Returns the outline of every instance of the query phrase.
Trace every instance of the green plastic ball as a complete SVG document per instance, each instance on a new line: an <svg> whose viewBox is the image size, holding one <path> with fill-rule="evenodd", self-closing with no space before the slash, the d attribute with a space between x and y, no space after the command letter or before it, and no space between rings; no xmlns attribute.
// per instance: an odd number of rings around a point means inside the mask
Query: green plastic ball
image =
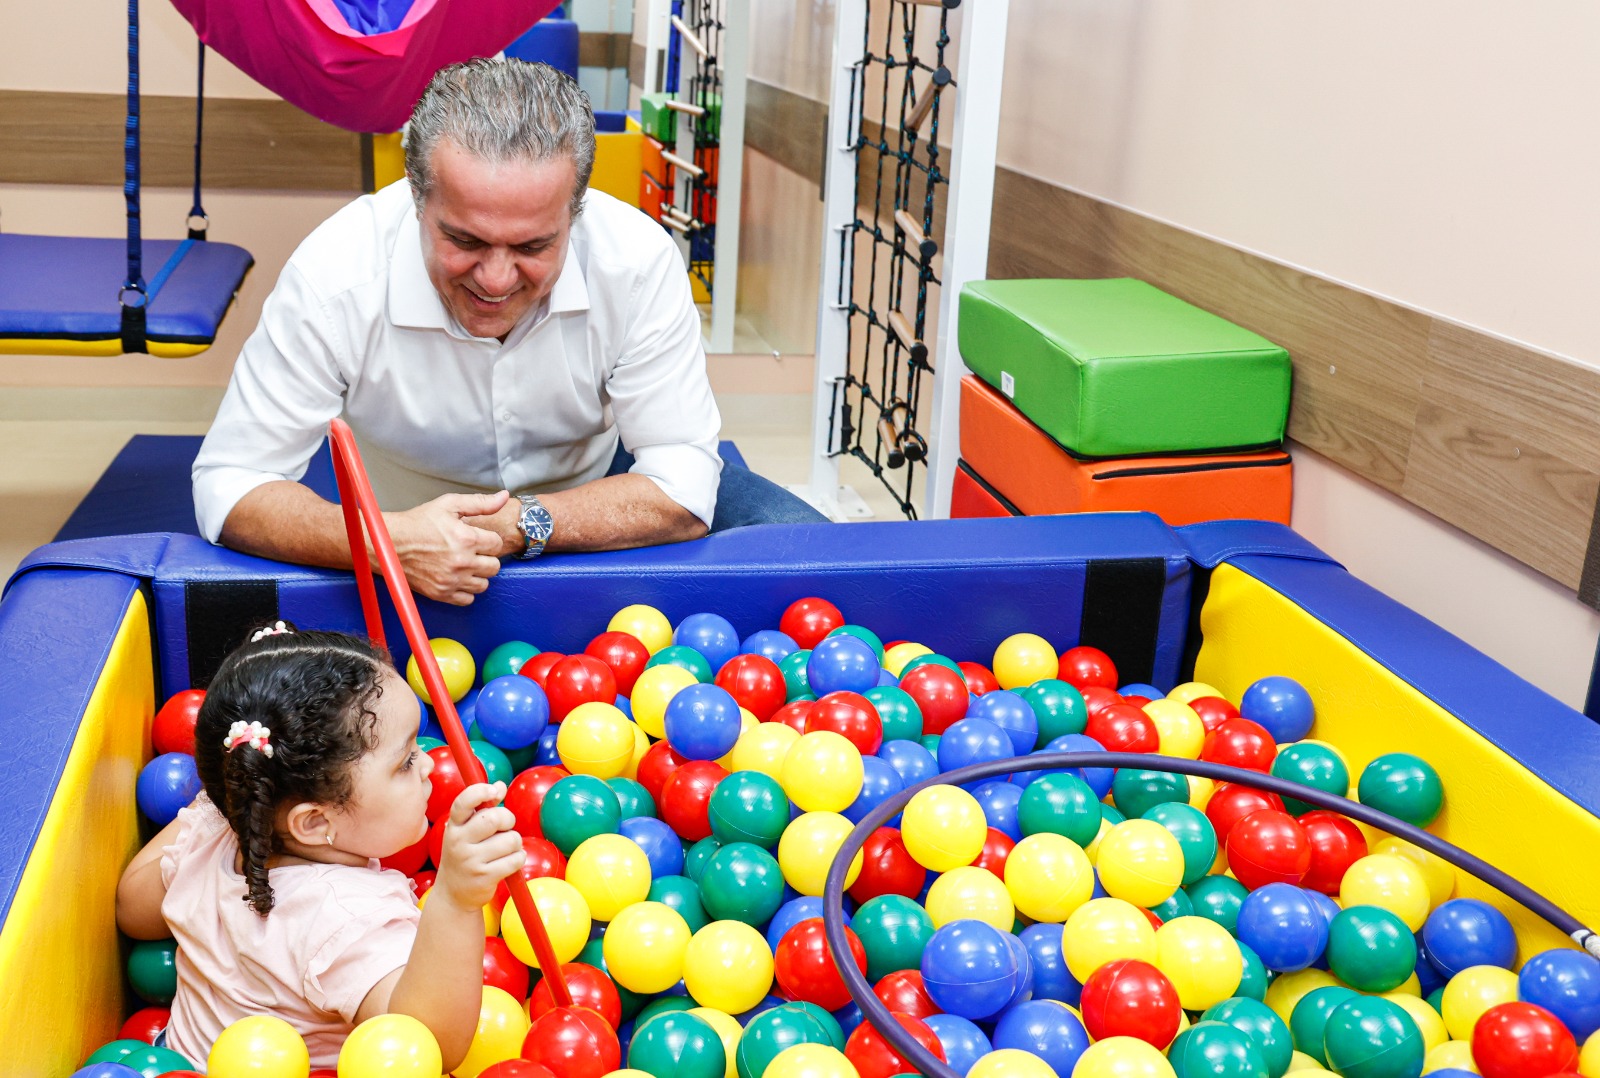
<svg viewBox="0 0 1600 1078"><path fill-rule="evenodd" d="M784 879L778 861L766 850L750 842L731 842L718 850L707 862L698 881L702 905L712 920L734 920L758 927L770 920L783 903Z"/></svg>
<svg viewBox="0 0 1600 1078"><path fill-rule="evenodd" d="M923 732L923 718L919 706L911 696L897 686L881 685L869 689L863 694L878 712L882 724L884 741L899 740L917 741Z"/></svg>
<svg viewBox="0 0 1600 1078"><path fill-rule="evenodd" d="M603 950L603 938L599 938L588 941L580 952L575 961L589 965L603 972L612 982L618 993L621 1006L621 1018L625 1021L632 1020L649 1000L648 995L633 992L616 983L604 961ZM650 900L659 901L652 893Z"/></svg>
<svg viewBox="0 0 1600 1078"><path fill-rule="evenodd" d="M1248 889L1236 879L1220 875L1205 876L1186 888L1192 902L1195 915L1203 917L1222 926L1232 935L1237 935L1237 921L1244 898L1249 894Z"/></svg>
<svg viewBox="0 0 1600 1078"><path fill-rule="evenodd" d="M1413 1020L1399 1005L1380 997L1358 996L1341 1003L1328 1017L1324 1034L1324 1048L1329 1067L1345 1078L1419 1078L1425 1054L1425 1042Z"/></svg>
<svg viewBox="0 0 1600 1078"><path fill-rule="evenodd" d="M502 782L509 784L517 775L505 751L485 740L469 740L469 746L484 768L488 783Z"/></svg>
<svg viewBox="0 0 1600 1078"><path fill-rule="evenodd" d="M925 654L914 657L902 667L900 678L902 679L913 670L921 666L932 664L942 666L961 676L965 679L965 675L955 660L940 654Z"/></svg>
<svg viewBox="0 0 1600 1078"><path fill-rule="evenodd" d="M1018 824L1025 837L1045 832L1062 835L1082 846L1088 846L1099 832L1102 818L1099 802L1092 790L1082 779L1072 774L1046 774L1027 785L1018 804Z"/></svg>
<svg viewBox="0 0 1600 1078"><path fill-rule="evenodd" d="M1176 918L1193 915L1193 904L1187 893L1180 887L1166 900L1156 906L1149 908L1151 913L1155 914L1163 924Z"/></svg>
<svg viewBox="0 0 1600 1078"><path fill-rule="evenodd" d="M775 849L790 820L790 802L779 782L767 774L752 770L735 772L718 784L709 801L708 812L712 834L724 843L752 843L765 849Z"/></svg>
<svg viewBox="0 0 1600 1078"><path fill-rule="evenodd" d="M847 1038L837 1018L818 1004L802 1001L796 1001L787 1005L797 1008L812 1016L822 1027L828 1038L828 1044L842 1052L845 1047Z"/></svg>
<svg viewBox="0 0 1600 1078"><path fill-rule="evenodd" d="M761 1078L774 1058L788 1048L801 1044L835 1046L843 1043L842 1033L836 1020L820 1008L813 1009L803 1004L787 1003L764 1011L750 1020L736 1047L735 1058L739 1078ZM832 1023L832 1031L826 1023Z"/></svg>
<svg viewBox="0 0 1600 1078"><path fill-rule="evenodd" d="M807 666L811 653L811 649L799 649L784 658L778 665L785 682L787 702L792 702L803 697L811 695L807 674Z"/></svg>
<svg viewBox="0 0 1600 1078"><path fill-rule="evenodd" d="M1080 691L1067 682L1053 678L1041 680L1017 691L1032 708L1039 726L1038 744L1043 745L1060 736L1084 732L1087 720L1087 708Z"/></svg>
<svg viewBox="0 0 1600 1078"><path fill-rule="evenodd" d="M694 880L682 875L662 876L652 881L647 897L648 901L660 902L679 913L684 919L691 933L696 932L711 921L703 905L700 888Z"/></svg>
<svg viewBox="0 0 1600 1078"><path fill-rule="evenodd" d="M122 1065L130 1068L142 1078L159 1078L174 1071L194 1070L194 1064L178 1052L162 1047L146 1045L142 1049L131 1052L119 1060Z"/></svg>
<svg viewBox="0 0 1600 1078"><path fill-rule="evenodd" d="M1272 972L1267 970L1264 964L1254 950L1241 941L1239 947L1243 961L1243 968L1240 985L1236 992L1237 996L1264 1001L1266 992L1275 976Z"/></svg>
<svg viewBox="0 0 1600 1078"><path fill-rule="evenodd" d="M921 745L931 754L937 758L942 735L934 734L923 734L918 740Z"/></svg>
<svg viewBox="0 0 1600 1078"><path fill-rule="evenodd" d="M434 748L445 746L447 743L440 739L427 736L419 736L417 739L417 744L420 751L426 752Z"/></svg>
<svg viewBox="0 0 1600 1078"><path fill-rule="evenodd" d="M1376 758L1363 769L1358 784L1358 797L1361 803L1420 827L1427 827L1433 822L1442 807L1444 794L1441 780L1436 770L1420 757L1406 753L1390 753Z"/></svg>
<svg viewBox="0 0 1600 1078"><path fill-rule="evenodd" d="M480 671L484 685L496 678L519 673L521 668L527 661L540 653L540 649L529 643L518 640L511 640L494 647L484 660Z"/></svg>
<svg viewBox="0 0 1600 1078"><path fill-rule="evenodd" d="M685 853L683 875L698 883L705 867L711 858L725 843L714 835L710 835L688 846Z"/></svg>
<svg viewBox="0 0 1600 1078"><path fill-rule="evenodd" d="M604 781L618 797L621 819L625 820L638 817L657 817L657 808L653 798L643 784L634 779L618 776Z"/></svg>
<svg viewBox="0 0 1600 1078"><path fill-rule="evenodd" d="M1313 742L1298 742L1282 746L1270 769L1273 776L1343 797L1349 792L1349 771L1340 755L1329 746ZM1286 810L1297 816L1313 810L1316 806L1292 797L1283 797Z"/></svg>
<svg viewBox="0 0 1600 1078"><path fill-rule="evenodd" d="M1185 776L1169 772L1128 768L1121 768L1116 771L1111 791L1113 804L1129 817L1142 817L1159 805L1170 803L1188 803L1189 787Z"/></svg>
<svg viewBox="0 0 1600 1078"><path fill-rule="evenodd" d="M1126 821L1127 817L1122 811L1112 805L1100 802L1100 811L1103 821L1113 826Z"/></svg>
<svg viewBox="0 0 1600 1078"><path fill-rule="evenodd" d="M885 650L881 638L873 631L863 626L852 624L845 624L831 631L826 635L831 636L849 635L861 640L869 645L873 650L881 667L885 657Z"/></svg>
<svg viewBox="0 0 1600 1078"><path fill-rule="evenodd" d="M129 979L136 994L151 1004L164 1006L170 1004L176 994L177 980L176 963L177 945L174 939L137 941L131 949L127 967Z"/></svg>
<svg viewBox="0 0 1600 1078"><path fill-rule="evenodd" d="M1400 918L1390 911L1374 906L1353 906L1340 912L1330 923L1326 953L1331 973L1357 991L1377 993L1390 991L1405 982L1415 970L1418 955L1415 937Z"/></svg>
<svg viewBox="0 0 1600 1078"><path fill-rule="evenodd" d="M538 744L534 743L517 749L509 749L503 750L512 770L514 776L519 774L535 765L538 751Z"/></svg>
<svg viewBox="0 0 1600 1078"><path fill-rule="evenodd" d="M1218 850L1218 842L1213 825L1202 811L1186 803L1168 802L1153 807L1142 814L1143 818L1157 822L1177 839L1184 861L1182 886L1189 887L1204 877L1214 864Z"/></svg>
<svg viewBox="0 0 1600 1078"><path fill-rule="evenodd" d="M1324 1035L1329 1015L1346 1001L1358 997L1359 993L1342 985L1315 988L1299 1000L1291 1012L1289 1024L1295 1048L1326 1067L1327 1061L1324 1046Z"/></svg>
<svg viewBox="0 0 1600 1078"><path fill-rule="evenodd" d="M1248 1035L1257 1048L1267 1068L1269 1078L1281 1078L1290 1065L1294 1048L1290 1031L1286 1023L1266 1003L1250 998L1235 996L1206 1010L1201 1019L1205 1021L1220 1021Z"/></svg>
<svg viewBox="0 0 1600 1078"><path fill-rule="evenodd" d="M1269 1078L1266 1064L1251 1037L1230 1025L1221 1022L1201 1021L1177 1036L1168 1050L1168 1057L1177 1078Z"/></svg>
<svg viewBox="0 0 1600 1078"><path fill-rule="evenodd" d="M635 1020L635 1032L654 1018L663 1014L679 1013L693 1009L698 1005L694 1000L686 995L663 995L650 1000L640 1011Z"/></svg>
<svg viewBox="0 0 1600 1078"><path fill-rule="evenodd" d="M568 857L585 840L596 835L617 833L621 818L620 802L614 791L601 778L585 775L573 775L561 779L548 790L540 808L540 827L545 837Z"/></svg>
<svg viewBox="0 0 1600 1078"><path fill-rule="evenodd" d="M682 645L669 645L656 652L646 663L646 669L663 665L672 665L685 670L693 675L699 683L708 684L713 682L714 674L707 659L698 651L690 647Z"/></svg>
<svg viewBox="0 0 1600 1078"><path fill-rule="evenodd" d="M932 920L923 907L911 899L903 896L890 894L873 897L861 905L850 922L850 927L861 942L867 958L867 979L874 984L889 973L918 968L923 951L935 930Z"/></svg>
<svg viewBox="0 0 1600 1078"><path fill-rule="evenodd" d="M720 1037L710 1024L698 1016L681 1011L659 1015L636 1027L628 1051L628 1066L661 1078L723 1078L726 1067L726 1053Z"/></svg>
<svg viewBox="0 0 1600 1078"><path fill-rule="evenodd" d="M129 1053L149 1047L148 1042L135 1039L119 1039L104 1044L89 1055L83 1062L83 1067L102 1062L119 1062Z"/></svg>

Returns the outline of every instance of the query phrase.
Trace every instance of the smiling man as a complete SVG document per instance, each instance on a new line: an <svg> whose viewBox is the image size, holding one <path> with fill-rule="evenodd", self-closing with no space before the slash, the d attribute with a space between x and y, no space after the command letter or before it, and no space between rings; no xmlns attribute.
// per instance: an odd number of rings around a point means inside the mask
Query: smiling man
<svg viewBox="0 0 1600 1078"><path fill-rule="evenodd" d="M806 503L716 455L720 420L707 379L698 318L680 253L661 227L632 207L587 187L595 150L592 110L575 82L545 65L481 59L441 70L424 93L407 131L407 180L353 202L316 229L290 257L237 363L226 395L193 469L197 518L206 537L243 551L308 565L350 565L342 513L299 482L331 419L342 414L353 428L409 581L428 597L464 605L485 589L503 557L552 550L600 550L679 541L746 524L822 520Z"/></svg>

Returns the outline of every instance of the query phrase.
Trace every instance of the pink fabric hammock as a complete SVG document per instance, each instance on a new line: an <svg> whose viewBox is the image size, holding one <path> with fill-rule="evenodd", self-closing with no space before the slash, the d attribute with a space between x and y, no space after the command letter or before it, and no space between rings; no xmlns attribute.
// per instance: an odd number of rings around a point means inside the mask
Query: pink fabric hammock
<svg viewBox="0 0 1600 1078"><path fill-rule="evenodd" d="M202 41L264 86L314 116L336 126L358 132L391 132L401 128L433 73L450 63L497 53L558 5L559 0L414 0L396 30L367 34L355 30L334 0L173 0L174 5L193 27Z"/></svg>

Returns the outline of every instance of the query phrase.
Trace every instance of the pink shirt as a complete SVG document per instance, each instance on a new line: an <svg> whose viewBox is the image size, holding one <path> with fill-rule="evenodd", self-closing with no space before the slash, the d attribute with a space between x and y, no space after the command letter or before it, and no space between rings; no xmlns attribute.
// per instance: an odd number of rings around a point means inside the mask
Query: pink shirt
<svg viewBox="0 0 1600 1078"><path fill-rule="evenodd" d="M166 1043L201 1068L214 1041L228 1024L252 1014L270 1014L288 1021L306 1039L312 1066L333 1068L363 999L379 980L408 962L419 916L410 878L371 861L367 868L293 861L269 870L275 907L262 919L244 900L247 882L235 869L238 842L224 818L203 793L178 815L181 825L177 841L162 851L161 874L168 891L160 909L178 943L177 986Z"/></svg>

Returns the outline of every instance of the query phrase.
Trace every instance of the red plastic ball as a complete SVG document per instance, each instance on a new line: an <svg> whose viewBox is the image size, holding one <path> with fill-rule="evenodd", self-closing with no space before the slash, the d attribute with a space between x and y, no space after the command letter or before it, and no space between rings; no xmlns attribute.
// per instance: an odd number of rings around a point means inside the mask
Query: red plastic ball
<svg viewBox="0 0 1600 1078"><path fill-rule="evenodd" d="M1096 1041L1113 1036L1132 1036L1163 1051L1177 1034L1182 1013L1177 992L1170 980L1155 966L1139 960L1124 959L1107 962L1091 974L1083 986L1080 1008L1086 1030Z"/></svg>
<svg viewBox="0 0 1600 1078"><path fill-rule="evenodd" d="M152 725L152 739L155 753L179 752L192 755L194 751L194 732L199 710L205 696L205 689L189 689L175 694L164 703L155 716Z"/></svg>
<svg viewBox="0 0 1600 1078"><path fill-rule="evenodd" d="M784 934L775 953L775 975L778 983L791 1000L814 1003L830 1011L837 1010L849 1003L851 998L827 944L821 917L801 921ZM852 959L864 977L867 959L863 946L852 930L845 927Z"/></svg>
<svg viewBox="0 0 1600 1078"><path fill-rule="evenodd" d="M1311 848L1304 831L1294 817L1280 810L1262 809L1245 816L1232 827L1226 841L1226 854L1229 867L1240 883L1253 890L1269 883L1299 884L1310 866Z"/></svg>
<svg viewBox="0 0 1600 1078"><path fill-rule="evenodd" d="M803 699L786 703L775 712L768 721L784 723L803 735L807 730L807 723L812 706L816 701Z"/></svg>
<svg viewBox="0 0 1600 1078"><path fill-rule="evenodd" d="M892 1046L880 1032L867 1022L862 1022L851 1034L845 1046L845 1056L855 1068L860 1078L887 1078L904 1073L914 1073L916 1068ZM943 1061L945 1057L942 1045L932 1030L920 1019L909 1014L890 1012L895 1021L919 1043Z"/></svg>
<svg viewBox="0 0 1600 1078"><path fill-rule="evenodd" d="M614 703L618 694L617 681L609 665L594 656L585 654L567 656L553 666L547 675L544 686L549 703L552 721L558 722L579 705L590 702Z"/></svg>
<svg viewBox="0 0 1600 1078"><path fill-rule="evenodd" d="M543 837L539 819L542 802L549 789L569 774L565 768L553 765L541 765L524 770L509 783L503 805L513 812L516 830L525 837Z"/></svg>
<svg viewBox="0 0 1600 1078"><path fill-rule="evenodd" d="M1212 825L1220 845L1224 845L1234 825L1245 816L1262 809L1283 809L1282 800L1276 794L1235 783L1223 783L1216 788L1204 809L1205 814Z"/></svg>
<svg viewBox="0 0 1600 1078"><path fill-rule="evenodd" d="M585 649L585 653L604 662L612 671L618 693L625 696L631 694L635 681L646 667L650 654L646 646L631 634L618 631L607 631L594 638Z"/></svg>
<svg viewBox="0 0 1600 1078"><path fill-rule="evenodd" d="M338 1078L336 1069L316 1068L309 1071L308 1078ZM480 1078L519 1078L519 1076L503 1075L492 1075L487 1070L480 1073ZM164 1078L176 1078L184 1072L169 1072L169 1076ZM526 1078L544 1078L544 1075L530 1075ZM189 1072L194 1075L199 1072Z"/></svg>
<svg viewBox="0 0 1600 1078"><path fill-rule="evenodd" d="M1091 686L1114 689L1118 686L1118 676L1115 664L1105 652L1093 647L1081 645L1067 650L1058 659L1058 677L1080 689Z"/></svg>
<svg viewBox="0 0 1600 1078"><path fill-rule="evenodd" d="M1123 701L1128 704L1142 709L1145 705L1151 702L1151 698L1137 694L1128 694L1123 697Z"/></svg>
<svg viewBox="0 0 1600 1078"><path fill-rule="evenodd" d="M848 892L858 905L880 895L895 894L914 899L918 897L926 880L927 871L912 858L905 845L900 830L883 826L869 835L862 849L862 866L855 883Z"/></svg>
<svg viewBox="0 0 1600 1078"><path fill-rule="evenodd" d="M666 782L677 770L690 761L677 753L664 739L651 746L641 758L636 773L636 780L642 784L655 802L659 805Z"/></svg>
<svg viewBox="0 0 1600 1078"><path fill-rule="evenodd" d="M785 703L787 692L783 675L778 666L765 656L751 654L733 656L717 673L715 683L729 693L741 707L749 711L759 720L766 721Z"/></svg>
<svg viewBox="0 0 1600 1078"><path fill-rule="evenodd" d="M1164 923L1163 919L1151 909L1140 907L1136 907L1146 918L1154 929L1160 929Z"/></svg>
<svg viewBox="0 0 1600 1078"><path fill-rule="evenodd" d="M1084 733L1098 742L1109 752L1155 752L1159 746L1159 731L1148 715L1138 707L1127 703L1115 703L1107 706L1087 717Z"/></svg>
<svg viewBox="0 0 1600 1078"><path fill-rule="evenodd" d="M658 804L661 818L682 838L692 842L708 837L711 832L709 820L709 801L717 786L729 773L714 761L690 760L671 774L664 786Z"/></svg>
<svg viewBox="0 0 1600 1078"><path fill-rule="evenodd" d="M995 828L990 827L980 854L972 863L973 866L988 870L998 878L1003 880L1006 860L1016 844L1009 836Z"/></svg>
<svg viewBox="0 0 1600 1078"><path fill-rule="evenodd" d="M1277 747L1270 733L1262 726L1242 717L1225 720L1207 733L1200 757L1201 760L1265 773L1269 772L1277 752Z"/></svg>
<svg viewBox="0 0 1600 1078"><path fill-rule="evenodd" d="M545 651L529 659L519 668L518 673L533 680L544 689L550 671L555 665L567 656L561 652Z"/></svg>
<svg viewBox="0 0 1600 1078"><path fill-rule="evenodd" d="M864 755L874 755L883 742L882 722L876 709L865 697L853 692L837 691L825 695L812 703L803 733L819 731L830 731L846 738Z"/></svg>
<svg viewBox="0 0 1600 1078"><path fill-rule="evenodd" d="M1111 705L1127 702L1123 696L1114 690L1096 686L1090 686L1079 691L1085 703L1085 716L1093 716Z"/></svg>
<svg viewBox="0 0 1600 1078"><path fill-rule="evenodd" d="M997 691L1000 687L997 679L990 669L978 663L962 661L957 664L961 671L971 696L975 697L991 691Z"/></svg>
<svg viewBox="0 0 1600 1078"><path fill-rule="evenodd" d="M437 871L430 868L413 873L410 877L413 882L415 895L419 900L436 883Z"/></svg>
<svg viewBox="0 0 1600 1078"><path fill-rule="evenodd" d="M479 1073L478 1078L558 1078L555 1073L541 1064L518 1058L496 1062ZM336 1078L335 1073L330 1071L329 1078ZM310 1078L316 1078L316 1071Z"/></svg>
<svg viewBox="0 0 1600 1078"><path fill-rule="evenodd" d="M380 866L385 869L394 869L409 876L422 869L429 859L428 836L426 835L415 843L387 857L380 858Z"/></svg>
<svg viewBox="0 0 1600 1078"><path fill-rule="evenodd" d="M1311 850L1309 866L1299 885L1331 895L1338 895L1343 876L1350 866L1369 852L1365 836L1354 822L1335 812L1317 809L1298 818Z"/></svg>
<svg viewBox="0 0 1600 1078"><path fill-rule="evenodd" d="M601 1078L621 1066L620 1045L615 1031L597 1011L575 1006L549 1010L536 1018L524 1039L521 1055L526 1060L544 1065L563 1078Z"/></svg>
<svg viewBox="0 0 1600 1078"><path fill-rule="evenodd" d="M817 597L807 597L794 602L785 611L780 620L779 630L792 638L801 649L811 649L831 632L845 624L844 615L832 603Z"/></svg>
<svg viewBox="0 0 1600 1078"><path fill-rule="evenodd" d="M572 962L561 967L569 991L576 1006L588 1008L598 1013L615 1029L621 1024L621 1003L618 989L606 973L589 964ZM555 1005L547 979L541 979L534 988L528 1002L529 1016L533 1018L553 1009Z"/></svg>
<svg viewBox="0 0 1600 1078"><path fill-rule="evenodd" d="M520 873L526 881L537 878L551 878L564 879L567 863L566 859L557 846L542 837L523 836L524 863Z"/></svg>
<svg viewBox="0 0 1600 1078"><path fill-rule="evenodd" d="M465 788L467 784L456 764L453 754L447 744L428 749L428 754L433 761L433 769L429 777L431 788L427 809L427 818L435 823L447 817L455 800Z"/></svg>
<svg viewBox="0 0 1600 1078"><path fill-rule="evenodd" d="M483 961L483 980L485 985L501 988L520 1001L527 1000L531 975L530 968L516 958L504 940L497 936L486 937Z"/></svg>
<svg viewBox="0 0 1600 1078"><path fill-rule="evenodd" d="M127 1039L138 1040L148 1044L154 1044L156 1036L164 1030L170 1022L172 1012L166 1007L151 1006L138 1010L124 1022L119 1033L119 1039Z"/></svg>
<svg viewBox="0 0 1600 1078"><path fill-rule="evenodd" d="M1556 1073L1577 1069L1578 1048L1573 1035L1551 1012L1534 1004L1523 1002L1510 1002L1497 1005L1484 1012L1474 1027L1471 1040L1473 1059L1484 1078L1545 1078Z"/></svg>
<svg viewBox="0 0 1600 1078"><path fill-rule="evenodd" d="M960 675L944 666L933 663L925 663L904 674L898 686L914 699L923 717L924 735L943 734L949 726L965 717L970 701L970 693L964 680Z"/></svg>
<svg viewBox="0 0 1600 1078"><path fill-rule="evenodd" d="M1191 709L1195 711L1208 733L1225 720L1239 717L1240 713L1236 707L1224 698L1212 696L1196 698L1188 702Z"/></svg>
<svg viewBox="0 0 1600 1078"><path fill-rule="evenodd" d="M923 1018L943 1012L928 994L920 970L908 969L887 973L874 987L874 994L889 1010Z"/></svg>
<svg viewBox="0 0 1600 1078"><path fill-rule="evenodd" d="M446 828L444 821L430 825L423 839L427 850L427 862L436 868L442 863L442 848Z"/></svg>

